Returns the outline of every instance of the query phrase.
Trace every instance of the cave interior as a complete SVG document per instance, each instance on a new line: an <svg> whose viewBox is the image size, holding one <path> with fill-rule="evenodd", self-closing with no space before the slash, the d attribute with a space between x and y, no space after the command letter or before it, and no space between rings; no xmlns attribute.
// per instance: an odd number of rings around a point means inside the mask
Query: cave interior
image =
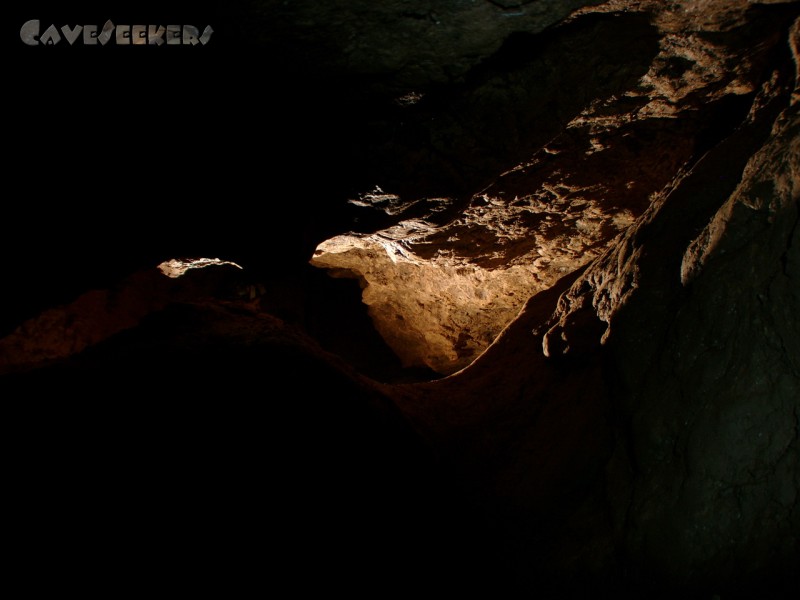
<svg viewBox="0 0 800 600"><path fill-rule="evenodd" d="M6 25L7 185L2 219L3 297L0 318L0 386L4 431L9 566L27 590L248 592L273 590L556 598L796 598L800 592L800 94L800 1L743 0L390 1L236 0L228 2L19 3ZM19 27L32 18L48 25L183 23L215 29L205 46L25 45ZM234 263L195 268L172 280L157 269L167 261L203 257Z"/></svg>

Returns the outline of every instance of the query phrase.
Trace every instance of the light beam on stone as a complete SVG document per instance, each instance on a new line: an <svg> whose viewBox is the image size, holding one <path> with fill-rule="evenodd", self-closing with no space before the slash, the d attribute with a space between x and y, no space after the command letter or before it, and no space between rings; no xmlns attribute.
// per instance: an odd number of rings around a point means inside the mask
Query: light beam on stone
<svg viewBox="0 0 800 600"><path fill-rule="evenodd" d="M192 269L198 269L213 266L229 265L241 269L243 268L234 262L226 261L216 258L184 258L182 259L172 259L165 261L158 265L158 269L166 276L172 278L178 278L184 275L188 271Z"/></svg>

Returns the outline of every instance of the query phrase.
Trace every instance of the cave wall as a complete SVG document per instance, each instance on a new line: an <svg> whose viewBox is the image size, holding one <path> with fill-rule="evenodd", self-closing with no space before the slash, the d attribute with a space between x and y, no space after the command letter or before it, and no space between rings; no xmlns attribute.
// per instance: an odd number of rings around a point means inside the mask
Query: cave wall
<svg viewBox="0 0 800 600"><path fill-rule="evenodd" d="M798 118L796 106L780 115L769 140L746 165L740 185L688 247L682 263L679 298L669 303L666 331L661 332L632 315L620 314L623 331L616 340L612 324L609 338L624 387L623 400L630 408L630 439L635 482L630 508L629 541L631 554L640 553L643 561L674 576L677 581L692 581L724 575L734 581L785 575L798 558L797 534L800 529L797 512L798 468L798 411L800 403L796 340L798 331L793 307L797 307L796 279L798 199ZM658 348L642 363L626 356L632 349L641 354L640 333L624 333L646 329L658 338Z"/></svg>
<svg viewBox="0 0 800 600"><path fill-rule="evenodd" d="M782 68L765 84L745 122L727 139L704 156L623 237L617 246L593 264L562 298L555 324L542 339L545 353L553 356L585 353L606 343L609 374L620 411L618 455L612 463L609 477L627 490L619 499L617 519L626 552L645 576L661 577L674 583L717 583L722 579L747 583L773 574L784 579L797 558L797 435L798 385L793 311L798 299L792 283L798 203L797 103L790 99L796 84L794 69Z"/></svg>
<svg viewBox="0 0 800 600"><path fill-rule="evenodd" d="M448 375L470 364L514 318L529 297L553 285L558 279L597 258L647 209L662 190L732 132L746 116L758 91L773 77L775 67L788 61L785 30L792 13L743 3L729 4L716 18L679 6L652 5L631 7L613 4L594 9L588 7L545 34L513 37L462 84L441 94L431 92L405 111L409 123L392 142L394 150L416 158L410 165L401 161L396 173L416 184L365 193L351 201L364 211L387 212L389 225L375 231L348 233L320 243L311 263L360 280L364 300L380 334L407 365L424 365ZM443 173L438 184L448 181L450 166L470 174L457 177L462 184L474 177L469 194L427 195L426 167ZM419 157L428 149L436 158Z"/></svg>
<svg viewBox="0 0 800 600"><path fill-rule="evenodd" d="M264 565L246 548L269 538L283 557L269 575L296 582L315 572L334 585L417 590L433 579L435 589L559 597L605 593L619 597L794 597L797 588L800 390L797 235L800 156L798 3L713 0L573 2L260 2L194 7L193 18L218 22L218 44L202 55L57 54L13 52L11 113L27 125L9 164L10 188L24 193L8 205L1 248L7 260L0 346L5 419L9 423L20 572L36 577L37 564L61 564L60 578L84 578L68 559L105 565L112 573L157 572L138 549L156 547L159 564L182 558L176 575L203 587L202 571L222 565L213 582L223 590L232 578L260 580ZM377 330L405 363L437 369L404 372L411 384L368 378L345 359L379 353L356 345L377 333L334 307L343 298L354 302L359 282ZM164 259L205 255L238 262L234 280L167 283L152 269ZM337 298L312 275L308 260L352 280L351 294ZM34 2L27 9L71 20L75 15ZM118 7L113 17L151 19L143 2L135 14ZM106 19L108 9L86 8L79 19ZM145 80L155 97L131 93L131 83ZM198 196L213 198L213 211L197 210ZM167 94L178 81L193 83L185 94ZM354 554L343 553L343 538L357 540ZM74 553L73 539L88 543L89 551Z"/></svg>

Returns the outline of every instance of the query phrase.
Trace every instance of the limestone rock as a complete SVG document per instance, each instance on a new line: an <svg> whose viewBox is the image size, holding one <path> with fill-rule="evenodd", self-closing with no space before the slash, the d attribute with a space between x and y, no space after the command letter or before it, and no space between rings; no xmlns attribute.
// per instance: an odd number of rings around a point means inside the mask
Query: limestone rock
<svg viewBox="0 0 800 600"><path fill-rule="evenodd" d="M800 381L796 283L798 209L800 205L800 116L795 102L787 109L795 83L788 68L764 83L744 124L676 181L603 257L594 262L562 296L542 345L548 356L590 356L605 343L610 376L621 414L619 451L624 458L609 465L609 479L629 478L616 502L616 523L637 578L669 581L676 586L696 586L728 579L746 586L773 576L782 587L790 584L787 574L798 558L797 540L800 529L796 497L800 484L797 426L800 409Z"/></svg>
<svg viewBox="0 0 800 600"><path fill-rule="evenodd" d="M770 74L764 72L770 53L783 39L775 35L783 16L768 14L746 17L747 3L727 3L716 19L706 20L700 3L680 8L648 3L652 23L614 14L599 19L590 8L572 19L558 40L511 69L479 79L429 127L430 140L453 132L460 164L479 164L479 151L496 160L511 135L516 135L513 146L530 148L529 155L465 202L451 197L448 210L430 198L397 198L390 203L368 203L393 217L396 225L370 234L348 234L319 244L311 264L348 273L361 280L371 317L388 344L410 365L424 364L445 375L464 367L477 357L516 315L528 298L601 255L651 204L661 190L744 119L756 93ZM636 59L606 73L596 60L629 52L636 46ZM551 60L562 55L583 57L569 76L552 70ZM521 100L509 105L510 113L490 113L502 91L506 99L518 94ZM623 9L623 3L609 3L603 10ZM649 38L659 41L648 56ZM476 149L473 157L463 154L464 147ZM439 150L447 153L452 145L443 142ZM547 114L547 106L559 107L553 115ZM494 164L498 169L514 152ZM473 128L469 139L459 132ZM728 44L723 36L737 32ZM484 132L490 141L477 141ZM579 48L593 49L583 56Z"/></svg>
<svg viewBox="0 0 800 600"><path fill-rule="evenodd" d="M292 585L313 570L326 588L351 585L353 572L369 594L388 581L416 594L433 574L443 595L475 595L475 574L485 575L485 597L741 598L798 596L800 466L799 199L798 2L730 0L611 0L549 13L547 25L527 17L556 3L511 1L441 3L449 22L436 25L432 3L303 2L251 2L265 11L249 21L289 55L289 69L306 59L332 79L276 78L257 60L246 63L253 90L268 81L307 81L302 91L284 97L283 108L304 97L287 136L303 160L287 174L247 150L218 169L227 197L252 202L244 183L269 181L270 220L254 220L252 211L200 212L183 192L163 207L158 185L134 200L156 204L183 224L143 216L141 230L164 226L163 239L150 238L154 256L196 237L211 245L232 243L276 290L269 300L232 265L190 271L174 281L153 270L40 315L0 343L5 420L13 426L12 490L25 560L61 543L56 560L34 561L34 573L75 553L72 541L93 534L112 569L133 549L108 544L109 524L139 540L172 571L176 552L192 566L176 575L180 585L224 561L221 588L264 571L249 549L257 537L289 549L274 569ZM336 276L356 278L377 327L408 365L426 364L450 376L418 383L376 383L302 333L309 296L342 321L338 343L359 346L337 299L298 273L308 259ZM371 89L386 104L330 129L298 125L320 106L315 125L333 118L350 97L335 98L341 75L342 90ZM239 124L283 148L254 118L220 119L218 132ZM365 177L331 203L349 162ZM43 242L48 260L55 249L70 253L40 231L12 252ZM260 92L244 98L245 107L262 109ZM77 210L66 203L48 221ZM358 551L342 553L342 538Z"/></svg>
<svg viewBox="0 0 800 600"><path fill-rule="evenodd" d="M633 457L642 468L633 488L628 544L643 563L680 581L696 582L705 576L747 579L782 571L798 559L797 539L800 529L797 495L800 490L800 442L797 435L800 412L800 330L795 314L800 304L798 224L800 215L800 117L796 108L781 116L767 144L747 164L739 187L689 246L683 260L683 291L673 305L660 343L631 397ZM633 348L624 332L614 339L612 318L612 338L620 371L626 356ZM628 328L644 325L634 320Z"/></svg>

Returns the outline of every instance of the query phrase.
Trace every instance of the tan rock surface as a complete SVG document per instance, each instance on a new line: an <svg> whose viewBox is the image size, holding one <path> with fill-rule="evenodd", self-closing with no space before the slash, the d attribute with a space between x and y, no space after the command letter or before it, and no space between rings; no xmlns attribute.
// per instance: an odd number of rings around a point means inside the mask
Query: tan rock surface
<svg viewBox="0 0 800 600"><path fill-rule="evenodd" d="M616 2L580 10L571 23L592 18L597 13L646 12L659 33L659 49L645 74L613 95L586 96L581 112L529 157L472 197L456 217L443 224L436 210L420 209L420 199L398 199L386 211L396 217L397 225L371 234L343 235L319 244L311 264L358 278L364 289L363 298L380 333L407 365L425 365L447 375L471 363L513 319L528 298L550 287L558 279L595 259L650 206L653 198L682 170L692 165L728 128L735 126L738 111L743 117L760 82L768 53L781 40L763 25L770 17L748 21L749 2L698 3ZM476 99L488 93L497 82L491 80L471 92ZM458 201L422 199L435 209ZM420 216L402 221L404 210L415 211ZM734 30L744 33L729 40L724 36ZM624 83L627 73L609 73ZM523 86L524 76L508 85Z"/></svg>

